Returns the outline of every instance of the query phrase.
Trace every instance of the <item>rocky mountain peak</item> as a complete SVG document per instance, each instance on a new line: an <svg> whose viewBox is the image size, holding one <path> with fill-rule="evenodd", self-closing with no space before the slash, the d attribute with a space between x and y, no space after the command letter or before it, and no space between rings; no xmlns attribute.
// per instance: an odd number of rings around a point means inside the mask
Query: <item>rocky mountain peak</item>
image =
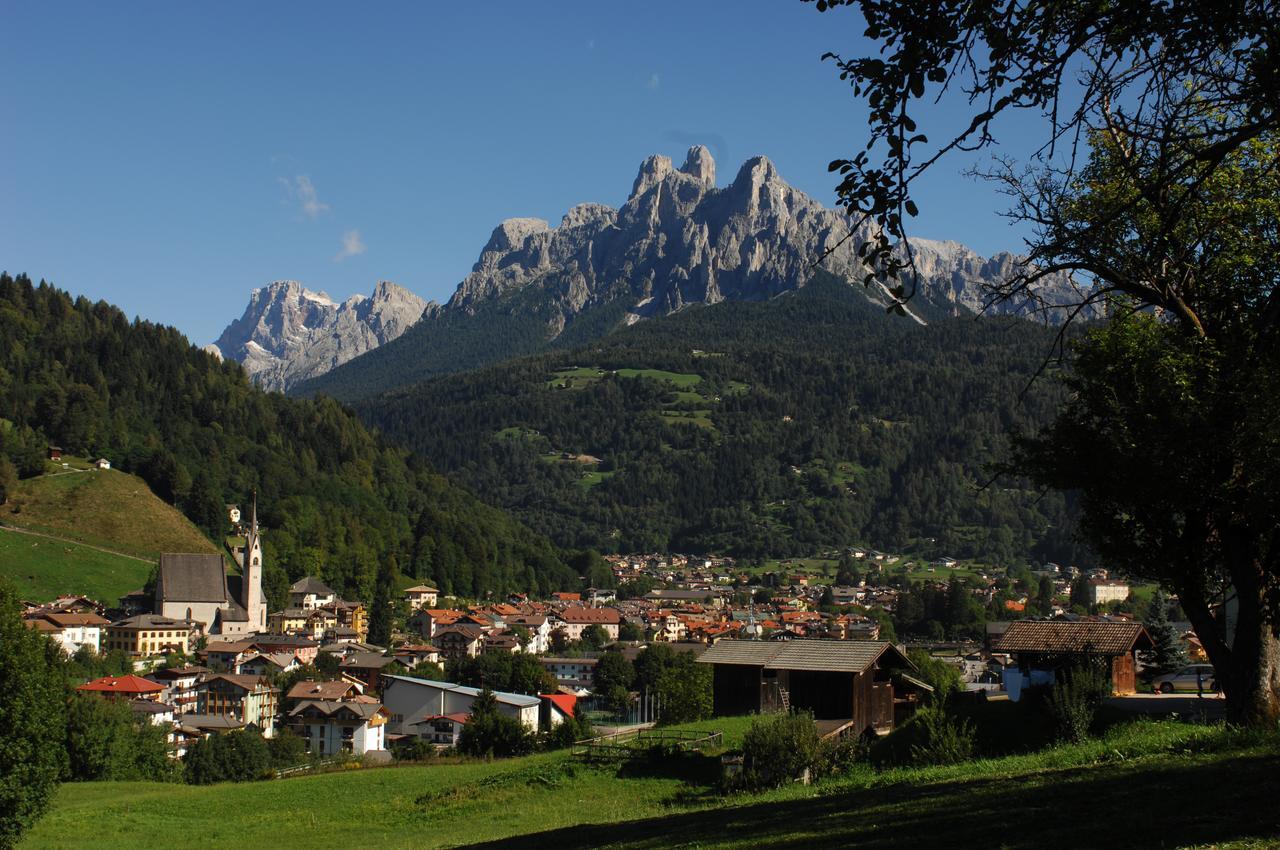
<svg viewBox="0 0 1280 850"><path fill-rule="evenodd" d="M715 162L708 148L702 145L695 145L689 149L684 163L680 169L682 173L690 175L699 181L708 189L713 189L715 185Z"/></svg>
<svg viewBox="0 0 1280 850"><path fill-rule="evenodd" d="M673 172L671 158L663 155L651 155L642 162L630 194L631 199L640 196L656 185Z"/></svg>
<svg viewBox="0 0 1280 850"><path fill-rule="evenodd" d="M251 378L267 389L283 390L304 379L321 374L354 357L399 336L426 313L439 308L390 281L379 281L371 296L353 295L339 305L325 293L308 290L299 281L281 280L254 290L244 314L225 329L217 341L204 350L239 361Z"/></svg>

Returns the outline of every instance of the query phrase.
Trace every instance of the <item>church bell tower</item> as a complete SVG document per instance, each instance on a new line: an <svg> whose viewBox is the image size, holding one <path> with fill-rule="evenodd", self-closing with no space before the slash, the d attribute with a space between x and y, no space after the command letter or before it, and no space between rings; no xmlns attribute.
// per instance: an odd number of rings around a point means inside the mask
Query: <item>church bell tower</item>
<svg viewBox="0 0 1280 850"><path fill-rule="evenodd" d="M242 593L243 597L240 601L248 616L250 629L261 631L266 631L266 606L262 591L262 553L256 506L256 490L252 495L251 515L247 533L242 565Z"/></svg>

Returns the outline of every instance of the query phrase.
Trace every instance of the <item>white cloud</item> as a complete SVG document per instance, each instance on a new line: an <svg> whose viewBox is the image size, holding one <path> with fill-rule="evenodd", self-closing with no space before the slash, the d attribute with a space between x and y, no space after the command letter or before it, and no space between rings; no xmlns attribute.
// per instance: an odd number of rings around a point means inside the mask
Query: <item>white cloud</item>
<svg viewBox="0 0 1280 850"><path fill-rule="evenodd" d="M655 90L659 88L660 84L660 76L655 72L650 75L647 85L647 88L651 90Z"/></svg>
<svg viewBox="0 0 1280 850"><path fill-rule="evenodd" d="M337 255L333 256L333 262L340 262L349 257L356 256L365 253L367 248L358 230L347 230L342 237L342 248Z"/></svg>
<svg viewBox="0 0 1280 850"><path fill-rule="evenodd" d="M596 46L596 39L592 38L588 40L587 45L588 49L594 50Z"/></svg>
<svg viewBox="0 0 1280 850"><path fill-rule="evenodd" d="M284 186L290 199L298 204L302 212L309 218L313 220L330 209L329 205L320 201L316 190L308 175L299 175L291 180L284 178L278 178L279 182Z"/></svg>

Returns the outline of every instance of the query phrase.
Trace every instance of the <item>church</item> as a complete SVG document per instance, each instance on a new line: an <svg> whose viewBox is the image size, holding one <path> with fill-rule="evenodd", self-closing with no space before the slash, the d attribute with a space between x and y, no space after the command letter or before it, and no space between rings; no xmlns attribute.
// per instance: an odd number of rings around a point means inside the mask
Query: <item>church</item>
<svg viewBox="0 0 1280 850"><path fill-rule="evenodd" d="M167 553L161 555L155 591L154 612L162 616L199 622L208 634L239 635L267 631L267 606L262 591L262 554L255 499L243 549L240 553L241 576L228 575L224 556L217 554Z"/></svg>

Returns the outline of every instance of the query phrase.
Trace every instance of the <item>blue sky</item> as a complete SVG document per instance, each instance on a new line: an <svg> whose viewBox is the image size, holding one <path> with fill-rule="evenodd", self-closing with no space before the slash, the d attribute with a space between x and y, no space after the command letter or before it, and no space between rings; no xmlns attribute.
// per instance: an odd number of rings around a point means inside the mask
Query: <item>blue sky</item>
<svg viewBox="0 0 1280 850"><path fill-rule="evenodd" d="M717 157L718 183L726 185L749 155L768 154L786 180L829 205L835 199L828 161L859 149L865 138L865 119L821 53L865 51L858 14L844 10L823 14L800 2L741 0L733 4L688 1L641 3L128 3L2 3L0 14L6 36L0 58L0 118L6 128L0 158L0 268L47 279L68 290L115 303L131 314L174 325L202 344L243 311L250 289L287 277L340 299L389 278L426 297L445 300L468 271L495 224L510 216L536 216L554 222L579 201L622 204L642 158L656 152L681 160L688 145L704 141ZM961 240L982 253L1019 246L1018 237L997 214L1004 205L992 189L960 174L969 160L947 162L921 188L917 235ZM959 113L947 106L934 111L936 123L949 127Z"/></svg>

